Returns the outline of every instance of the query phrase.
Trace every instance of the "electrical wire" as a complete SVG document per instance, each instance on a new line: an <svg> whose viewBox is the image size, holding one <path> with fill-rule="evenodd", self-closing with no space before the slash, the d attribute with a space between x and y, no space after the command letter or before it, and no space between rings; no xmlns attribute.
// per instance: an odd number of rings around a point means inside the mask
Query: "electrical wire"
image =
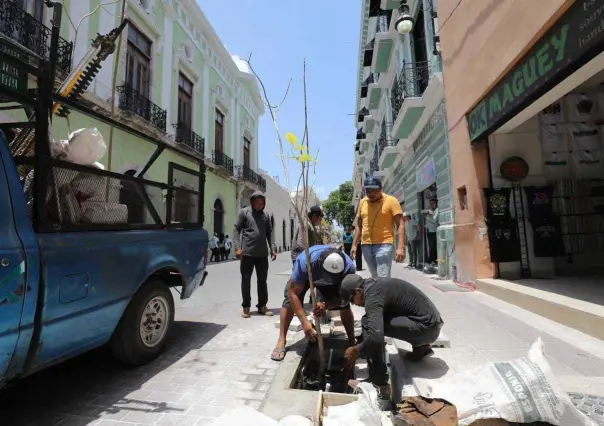
<svg viewBox="0 0 604 426"><path fill-rule="evenodd" d="M459 0L457 4L447 18L443 21L442 25L439 26L439 32L435 35L440 35L440 32L444 26L453 15L463 1L464 0Z"/></svg>

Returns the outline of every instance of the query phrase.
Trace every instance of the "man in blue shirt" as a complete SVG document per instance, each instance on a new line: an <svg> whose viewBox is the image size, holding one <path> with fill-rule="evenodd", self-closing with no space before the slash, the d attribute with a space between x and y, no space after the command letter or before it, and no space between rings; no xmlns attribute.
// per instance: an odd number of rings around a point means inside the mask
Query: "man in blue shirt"
<svg viewBox="0 0 604 426"><path fill-rule="evenodd" d="M340 310L340 316L351 345L355 345L354 326L354 318L348 300L343 301L340 296L340 284L345 276L356 272L353 260L347 255L336 249L326 245L317 245L309 248L313 282L316 288L317 304L316 314L319 315L327 309ZM314 342L317 337L317 332L307 317L303 305L304 296L310 287L307 271L306 253L302 251L295 260L291 276L285 288L284 299L280 313L280 334L276 345L271 355L271 360L280 361L285 357L286 336L294 314L299 318L308 341Z"/></svg>

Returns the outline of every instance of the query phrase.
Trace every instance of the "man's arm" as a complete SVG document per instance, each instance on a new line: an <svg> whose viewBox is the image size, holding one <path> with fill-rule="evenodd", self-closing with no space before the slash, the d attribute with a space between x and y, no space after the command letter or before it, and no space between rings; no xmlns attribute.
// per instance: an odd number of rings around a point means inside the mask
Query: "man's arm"
<svg viewBox="0 0 604 426"><path fill-rule="evenodd" d="M355 227L354 237L352 247L356 247L360 241L361 237L362 229L362 218L359 211L357 215L356 220L357 223Z"/></svg>
<svg viewBox="0 0 604 426"><path fill-rule="evenodd" d="M299 284L290 278L288 285L288 298L292 309L294 313L298 318L303 326L308 322L309 322L306 316L306 313L300 300L298 296L303 292L305 285L303 284Z"/></svg>
<svg viewBox="0 0 604 426"><path fill-rule="evenodd" d="M365 330L363 341L356 346L357 351L360 356L364 358L369 358L372 349L379 345L384 345L384 309L383 298L381 294L372 294L370 295L365 295L365 313L367 326Z"/></svg>
<svg viewBox="0 0 604 426"><path fill-rule="evenodd" d="M239 250L241 247L241 231L243 230L244 222L244 211L242 208L239 212L233 228L233 245L235 250Z"/></svg>
<svg viewBox="0 0 604 426"><path fill-rule="evenodd" d="M405 240L405 228L403 218L401 214L394 216L394 221L396 225L397 228L398 246L404 248Z"/></svg>
<svg viewBox="0 0 604 426"><path fill-rule="evenodd" d="M270 219L266 216L265 215L266 224L267 222L266 231L266 237L268 244L269 250L272 254L274 251L272 243L272 232L273 232L271 223Z"/></svg>

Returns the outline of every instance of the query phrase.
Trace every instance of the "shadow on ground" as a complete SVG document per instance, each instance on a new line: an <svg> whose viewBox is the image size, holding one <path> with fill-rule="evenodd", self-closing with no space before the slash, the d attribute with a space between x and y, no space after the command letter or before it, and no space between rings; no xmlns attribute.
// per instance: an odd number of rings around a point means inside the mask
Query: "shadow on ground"
<svg viewBox="0 0 604 426"><path fill-rule="evenodd" d="M165 396L177 386L184 384L179 376L167 374L173 366L194 351L201 348L227 326L221 324L184 321L176 321L165 351L158 359L142 367L126 368L113 359L105 348L96 350L16 382L0 392L0 407L3 423L28 426L45 426L55 425L66 419L68 425L85 425L98 418L111 419L114 414L117 421L127 413L140 413L141 418L147 413L163 413L184 414L188 405L177 403L182 395L174 394L173 401ZM197 361L194 368L200 371L211 371L214 359L206 362ZM153 402L154 394L159 402Z"/></svg>

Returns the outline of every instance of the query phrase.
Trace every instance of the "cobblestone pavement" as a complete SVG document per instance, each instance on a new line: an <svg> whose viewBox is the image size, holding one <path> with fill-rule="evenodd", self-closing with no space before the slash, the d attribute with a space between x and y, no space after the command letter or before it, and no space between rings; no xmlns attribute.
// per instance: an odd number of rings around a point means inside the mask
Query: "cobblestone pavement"
<svg viewBox="0 0 604 426"><path fill-rule="evenodd" d="M258 409L272 381L279 365L268 358L279 333L274 324L278 317L254 316L247 320L241 318L239 270L236 261L210 265L207 283L186 301L177 301L176 320L173 335L165 353L156 361L141 368L125 369L116 363L101 349L18 382L0 395L0 410L3 424L25 426L84 425L107 426L114 425L201 426L209 423L229 407L244 403ZM292 266L287 252L270 265L269 283L270 307L280 307L287 270ZM256 303L256 297L253 293L252 304Z"/></svg>

